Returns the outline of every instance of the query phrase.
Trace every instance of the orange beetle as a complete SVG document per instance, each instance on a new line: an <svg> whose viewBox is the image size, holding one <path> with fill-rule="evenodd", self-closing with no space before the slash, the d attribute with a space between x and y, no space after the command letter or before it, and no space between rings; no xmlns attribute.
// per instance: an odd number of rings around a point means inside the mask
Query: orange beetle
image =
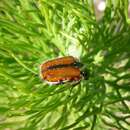
<svg viewBox="0 0 130 130"><path fill-rule="evenodd" d="M46 83L53 84L62 84L67 82L76 83L77 83L86 76L85 73L80 70L80 68L82 65L77 59L71 56L65 56L67 57L58 58L51 60L48 61L42 64L41 63L40 70L40 74L42 79L46 81L48 82Z"/></svg>

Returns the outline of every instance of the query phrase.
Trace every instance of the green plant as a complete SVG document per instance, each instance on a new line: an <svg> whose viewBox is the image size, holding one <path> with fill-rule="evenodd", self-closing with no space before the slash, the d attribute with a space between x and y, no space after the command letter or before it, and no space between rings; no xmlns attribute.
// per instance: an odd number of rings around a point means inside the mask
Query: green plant
<svg viewBox="0 0 130 130"><path fill-rule="evenodd" d="M0 129L3 130L7 128L11 130L86 130L108 130L112 129L121 130L126 130L130 129L130 92L130 35L129 20L127 16L128 1L116 0L115 1L109 0L106 1L106 8L103 16L100 22L96 20L93 1L85 0L37 0L1 0L0 3ZM50 86L41 81L39 77L39 65L44 61L59 56L69 55L68 51L69 47L74 44L77 48L77 50L80 55L81 62L84 64L84 68L88 69L90 73L89 79L86 81L81 81L81 83L72 88L72 86L68 85ZM72 89L70 94L71 87Z"/></svg>

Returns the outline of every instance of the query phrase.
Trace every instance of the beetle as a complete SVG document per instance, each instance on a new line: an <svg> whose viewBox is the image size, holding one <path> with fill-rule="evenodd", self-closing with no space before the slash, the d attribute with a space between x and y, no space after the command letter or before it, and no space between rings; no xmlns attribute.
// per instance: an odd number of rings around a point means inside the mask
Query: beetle
<svg viewBox="0 0 130 130"><path fill-rule="evenodd" d="M47 61L41 64L40 69L40 73L41 79L45 80L48 84L59 84L70 83L75 84L79 83L82 79L86 79L86 75L87 76L85 72L81 71L81 67L84 65L77 60L77 59L72 56L66 56L64 57L58 58Z"/></svg>

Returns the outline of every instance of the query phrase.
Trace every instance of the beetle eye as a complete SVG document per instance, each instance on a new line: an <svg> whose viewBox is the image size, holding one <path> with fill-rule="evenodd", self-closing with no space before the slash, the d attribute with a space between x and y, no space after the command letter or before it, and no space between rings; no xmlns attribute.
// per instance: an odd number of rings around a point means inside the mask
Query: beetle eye
<svg viewBox="0 0 130 130"><path fill-rule="evenodd" d="M81 73L85 80L87 80L89 77L89 72L87 70L86 72L85 71L81 72Z"/></svg>
<svg viewBox="0 0 130 130"><path fill-rule="evenodd" d="M75 62L74 65L75 67L79 67L79 68L83 66L83 64L79 62Z"/></svg>

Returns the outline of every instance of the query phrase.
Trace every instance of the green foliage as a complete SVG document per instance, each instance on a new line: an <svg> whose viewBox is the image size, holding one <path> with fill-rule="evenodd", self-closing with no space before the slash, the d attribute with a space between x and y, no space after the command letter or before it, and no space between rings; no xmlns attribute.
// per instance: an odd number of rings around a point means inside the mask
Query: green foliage
<svg viewBox="0 0 130 130"><path fill-rule="evenodd" d="M126 130L130 129L130 67L130 35L129 20L127 14L128 0L107 0L105 10L101 20L97 21L94 9L94 3L90 0L42 0L1 0L0 3L0 129L3 130L10 127L10 130L83 130L108 130L112 129L119 130ZM81 81L81 83L72 88L72 85L66 85L50 86L41 81L39 77L39 66L43 61L60 56L69 55L69 47L74 44L77 48L77 52L79 52L81 61L90 72L89 80L85 81Z"/></svg>

